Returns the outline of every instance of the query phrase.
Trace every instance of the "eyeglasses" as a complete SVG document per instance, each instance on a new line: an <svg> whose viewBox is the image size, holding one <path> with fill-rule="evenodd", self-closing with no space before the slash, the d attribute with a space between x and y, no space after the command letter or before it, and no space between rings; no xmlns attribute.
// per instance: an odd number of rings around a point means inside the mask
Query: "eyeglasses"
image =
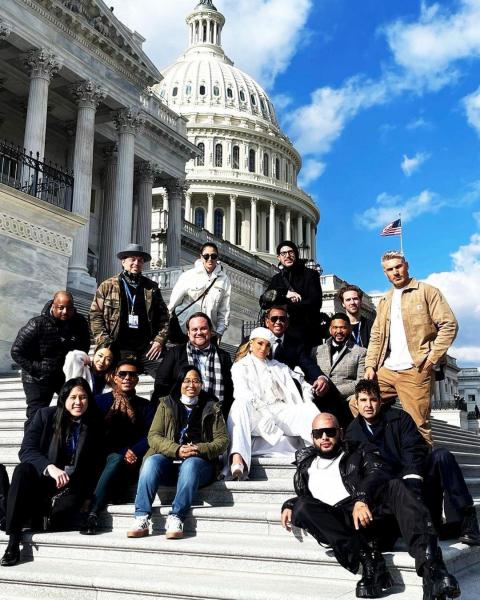
<svg viewBox="0 0 480 600"><path fill-rule="evenodd" d="M284 258L288 256L295 256L295 251L293 250L287 250L289 251L284 251L279 253L279 256L284 257Z"/></svg>
<svg viewBox="0 0 480 600"><path fill-rule="evenodd" d="M276 323L278 320L280 323L284 323L287 321L287 317L285 316L277 316L276 315L268 317L269 319L272 323Z"/></svg>
<svg viewBox="0 0 480 600"><path fill-rule="evenodd" d="M210 254L206 253L202 255L202 258L207 261L207 260L211 259L213 260L217 260L218 258L218 254L214 253Z"/></svg>
<svg viewBox="0 0 480 600"><path fill-rule="evenodd" d="M197 385L203 382L200 381L202 380L196 379L184 379L183 382L184 384L188 385L192 384Z"/></svg>
<svg viewBox="0 0 480 600"><path fill-rule="evenodd" d="M116 374L116 376L123 380L130 376L130 378L134 379L138 377L138 373L137 372L127 371L118 371Z"/></svg>
<svg viewBox="0 0 480 600"><path fill-rule="evenodd" d="M324 433L327 437L332 438L336 436L339 428L335 427L327 427L325 428L312 429L312 437L315 439L321 439L323 436Z"/></svg>

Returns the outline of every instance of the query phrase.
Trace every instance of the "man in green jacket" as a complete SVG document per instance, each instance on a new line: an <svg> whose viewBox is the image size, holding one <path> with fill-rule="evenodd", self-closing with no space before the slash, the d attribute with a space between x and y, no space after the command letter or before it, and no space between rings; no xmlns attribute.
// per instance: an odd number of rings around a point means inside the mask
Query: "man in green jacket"
<svg viewBox="0 0 480 600"><path fill-rule="evenodd" d="M378 378L382 401L388 401L398 396L403 407L413 418L420 432L429 444L432 444L430 419L431 397L435 380L435 371L439 369L443 363L447 352L456 337L458 325L450 306L437 288L416 280L409 275L409 265L402 253L393 251L383 255L382 264L385 275L393 285L392 289L380 300L375 321L372 327L365 365L365 379Z"/></svg>

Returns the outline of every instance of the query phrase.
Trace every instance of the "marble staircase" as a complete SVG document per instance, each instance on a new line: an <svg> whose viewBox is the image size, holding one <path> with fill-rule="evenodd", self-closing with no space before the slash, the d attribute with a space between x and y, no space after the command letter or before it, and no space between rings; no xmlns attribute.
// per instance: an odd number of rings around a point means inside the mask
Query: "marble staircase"
<svg viewBox="0 0 480 600"><path fill-rule="evenodd" d="M82 536L77 532L53 533L36 533L28 536L22 549L22 563L13 568L0 568L0 598L35 599L44 595L52 599L111 600L135 599L282 600L355 598L355 585L358 578L339 567L330 551L321 547L309 536L298 530L289 535L280 527L279 516L281 503L293 493L293 467L288 460L260 458L254 460L250 480L242 482L217 482L200 492L185 525L186 537L182 540L166 540L163 531L173 493L170 488L161 488L154 507L152 536L141 539L128 539L125 534L131 523L134 503L109 506L102 516L100 534L91 537ZM21 441L25 409L23 390L19 378L0 378L0 459L11 472L18 461L18 448ZM437 420L434 424L435 441L455 453L476 501L480 506L480 437ZM478 598L480 550L451 542L442 544L448 568L457 575L462 588L462 599L471 600ZM391 598L414 600L422 598L421 581L414 572L414 560L401 547L385 556L396 582ZM140 395L149 396L152 382L143 376L137 389ZM0 534L0 550L2 554L6 537Z"/></svg>

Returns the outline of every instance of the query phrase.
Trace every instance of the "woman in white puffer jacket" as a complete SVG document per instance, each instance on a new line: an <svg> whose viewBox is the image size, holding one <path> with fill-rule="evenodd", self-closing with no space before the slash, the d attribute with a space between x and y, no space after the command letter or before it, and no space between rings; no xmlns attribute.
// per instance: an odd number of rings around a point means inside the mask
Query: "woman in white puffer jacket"
<svg viewBox="0 0 480 600"><path fill-rule="evenodd" d="M171 316L178 315L179 326L186 334L186 323L191 314L202 312L208 315L212 322L214 331L219 341L229 326L231 287L231 282L224 268L218 261L218 249L214 243L209 242L202 245L199 258L195 263L195 267L181 274L172 291L168 308Z"/></svg>

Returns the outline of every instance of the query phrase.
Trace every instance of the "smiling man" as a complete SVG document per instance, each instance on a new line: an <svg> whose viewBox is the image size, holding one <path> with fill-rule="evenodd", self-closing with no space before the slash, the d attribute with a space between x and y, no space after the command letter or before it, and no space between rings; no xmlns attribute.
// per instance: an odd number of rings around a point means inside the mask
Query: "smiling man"
<svg viewBox="0 0 480 600"><path fill-rule="evenodd" d="M201 371L203 382L203 389L213 394L221 404L223 413L226 419L233 400L233 385L231 375L232 362L229 354L212 342L213 329L211 319L204 313L198 312L191 315L186 324L189 342L171 347L167 353L162 363L159 367L155 379L155 385L152 399L158 399L167 396L183 368L189 365L195 366Z"/></svg>
<svg viewBox="0 0 480 600"><path fill-rule="evenodd" d="M378 378L382 400L388 401L398 396L403 407L413 418L420 432L429 444L432 444L430 417L432 391L435 380L435 370L440 369L445 360L446 353L456 337L458 326L454 315L446 300L437 288L416 280L409 275L409 264L401 253L395 251L384 254L381 261L384 273L394 287L380 301L377 308L377 315L372 327L366 360L365 378L369 379Z"/></svg>
<svg viewBox="0 0 480 600"><path fill-rule="evenodd" d="M357 286L348 284L344 286L337 292L337 296L346 312L349 318L352 329L351 337L356 344L365 348L368 347L372 321L361 315L363 295L363 291Z"/></svg>

